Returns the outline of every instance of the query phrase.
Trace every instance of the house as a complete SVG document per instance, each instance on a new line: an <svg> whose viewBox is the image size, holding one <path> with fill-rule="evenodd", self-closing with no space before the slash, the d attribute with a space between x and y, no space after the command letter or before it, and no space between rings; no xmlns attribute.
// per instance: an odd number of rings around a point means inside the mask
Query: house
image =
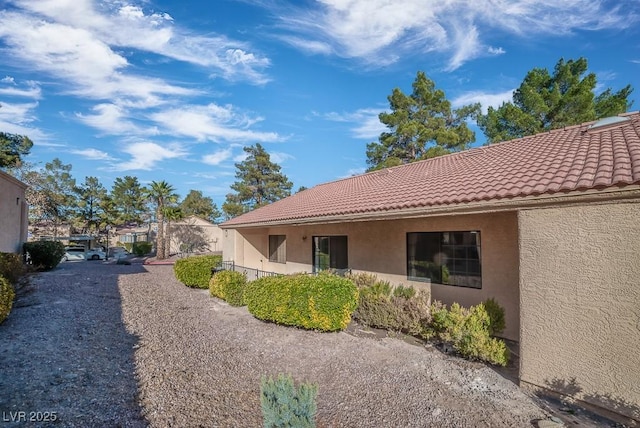
<svg viewBox="0 0 640 428"><path fill-rule="evenodd" d="M186 252L190 253L195 252L219 252L222 248L223 231L219 226L197 216L189 216L187 218L171 223L169 228L170 253L173 254Z"/></svg>
<svg viewBox="0 0 640 428"><path fill-rule="evenodd" d="M5 172L0 171L0 252L16 253L22 251L22 244L27 241L28 231L28 205L25 197L25 193L28 186Z"/></svg>
<svg viewBox="0 0 640 428"><path fill-rule="evenodd" d="M506 327L503 336L519 343L519 378L521 385L569 396L593 407L640 422L640 145L640 114L636 112L614 117L322 184L225 222L224 259L249 268L286 273L333 268L369 272L398 284L420 284L431 291L432 299L469 306L494 297L506 310Z"/></svg>

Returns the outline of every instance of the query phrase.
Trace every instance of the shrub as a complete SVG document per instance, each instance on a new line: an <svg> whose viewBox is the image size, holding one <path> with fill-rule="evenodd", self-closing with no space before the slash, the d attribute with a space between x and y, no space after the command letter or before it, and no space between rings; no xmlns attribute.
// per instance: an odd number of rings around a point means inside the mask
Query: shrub
<svg viewBox="0 0 640 428"><path fill-rule="evenodd" d="M497 303L493 298L491 298L486 300L483 304L487 313L489 317L489 331L492 336L501 333L504 329L506 325L505 320L505 313L504 308Z"/></svg>
<svg viewBox="0 0 640 428"><path fill-rule="evenodd" d="M263 417L263 426L266 428L283 427L291 427L310 428L315 427L315 417L317 410L316 398L318 389L317 385L308 383L301 383L297 389L290 374L286 375L279 374L277 379L262 377L261 382L261 405Z"/></svg>
<svg viewBox="0 0 640 428"><path fill-rule="evenodd" d="M244 292L247 282L246 275L240 272L226 271L220 271L211 277L209 288L211 295L223 299L233 306L244 306Z"/></svg>
<svg viewBox="0 0 640 428"><path fill-rule="evenodd" d="M371 287L378 281L376 275L364 272L359 273L350 273L344 276L354 282L355 285L359 288Z"/></svg>
<svg viewBox="0 0 640 428"><path fill-rule="evenodd" d="M454 349L464 357L473 358L489 362L498 365L504 366L508 363L509 353L504 341L490 337L490 320L486 310L482 304L466 309L456 303L452 304L449 310L439 302L435 302L431 307L432 323L433 330L440 340L451 343Z"/></svg>
<svg viewBox="0 0 640 428"><path fill-rule="evenodd" d="M4 277L12 284L16 284L17 282L24 273L24 266L22 262L22 258L20 255L13 253L0 253L0 276Z"/></svg>
<svg viewBox="0 0 640 428"><path fill-rule="evenodd" d="M332 331L343 330L351 320L351 315L357 304L358 298L358 291L353 282L345 278L327 273L321 273L316 276L300 274L284 276L264 277L247 284L244 296L249 311L257 318L282 324L324 331Z"/></svg>
<svg viewBox="0 0 640 428"><path fill-rule="evenodd" d="M177 260L174 265L174 274L178 280L187 286L192 287L205 289L209 288L209 284L211 277L212 269L222 262L222 256L218 255L206 255L202 256L193 256Z"/></svg>
<svg viewBox="0 0 640 428"><path fill-rule="evenodd" d="M35 241L24 243L23 248L25 253L28 253L31 263L36 269L47 270L55 268L60 262L65 253L64 245L60 242L56 241Z"/></svg>
<svg viewBox="0 0 640 428"><path fill-rule="evenodd" d="M140 257L150 253L152 249L152 243L144 241L140 241L142 242L137 242L132 244L131 249L130 251L137 256Z"/></svg>
<svg viewBox="0 0 640 428"><path fill-rule="evenodd" d="M8 316L10 314L15 296L15 292L12 286L8 280L0 275L0 323L2 323Z"/></svg>
<svg viewBox="0 0 640 428"><path fill-rule="evenodd" d="M429 293L418 292L412 287L397 286L392 292L389 282L379 281L372 285L360 289L358 305L353 315L362 324L378 328L397 331L416 336L426 338L430 337L427 327L430 321L429 304Z"/></svg>

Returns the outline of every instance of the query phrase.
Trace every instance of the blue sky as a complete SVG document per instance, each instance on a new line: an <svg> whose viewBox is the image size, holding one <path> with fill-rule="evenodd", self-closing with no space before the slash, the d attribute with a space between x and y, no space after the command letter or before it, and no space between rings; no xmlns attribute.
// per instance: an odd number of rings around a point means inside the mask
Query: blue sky
<svg viewBox="0 0 640 428"><path fill-rule="evenodd" d="M388 108L387 97L396 86L409 93L417 71L424 71L457 107L473 102L496 106L508 99L530 69L537 67L552 69L559 59L588 58L590 71L597 74L599 87L617 90L630 83L634 88L632 110L640 110L640 0L610 1L586 0L338 0L304 1L254 0L193 0L180 2L165 0L0 0L0 130L29 136L35 143L27 161L43 164L56 157L73 166L72 173L79 183L87 176L96 176L109 189L117 176L133 175L145 185L154 180L168 180L183 198L190 189L200 190L221 206L235 179L235 163L243 159L243 147L260 142L297 188L311 186L365 171L367 145L384 130L376 117ZM485 142L481 131L476 131L477 145Z"/></svg>

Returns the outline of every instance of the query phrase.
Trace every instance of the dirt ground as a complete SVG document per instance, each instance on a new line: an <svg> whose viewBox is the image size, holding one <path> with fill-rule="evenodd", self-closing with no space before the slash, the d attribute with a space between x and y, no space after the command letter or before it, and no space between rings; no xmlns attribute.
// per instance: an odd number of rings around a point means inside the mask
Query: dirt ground
<svg viewBox="0 0 640 428"><path fill-rule="evenodd" d="M67 262L50 272L33 275L28 286L21 289L13 311L0 328L0 427L26 426L185 427L257 427L262 425L259 397L260 378L287 372L297 380L318 383L318 427L476 427L577 426L584 427L617 426L612 423L564 402L540 398L514 384L517 360L504 370L452 356L425 342L353 324L343 333L321 333L280 326L254 319L245 308L236 308L209 296L207 290L192 290L177 282L170 265L144 265L137 260L130 265L99 262Z"/></svg>

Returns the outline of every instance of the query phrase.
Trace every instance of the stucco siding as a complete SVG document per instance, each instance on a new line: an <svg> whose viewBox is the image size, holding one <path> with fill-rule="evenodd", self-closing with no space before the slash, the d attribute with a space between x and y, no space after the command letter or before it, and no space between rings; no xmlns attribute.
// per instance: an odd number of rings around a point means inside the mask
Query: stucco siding
<svg viewBox="0 0 640 428"><path fill-rule="evenodd" d="M28 209L25 198L25 185L4 173L0 172L0 252L20 252L22 243L27 240L28 213Z"/></svg>
<svg viewBox="0 0 640 428"><path fill-rule="evenodd" d="M640 201L623 203L579 206L525 211L519 213L521 340L520 378L523 382L550 389L640 420Z"/></svg>
<svg viewBox="0 0 640 428"><path fill-rule="evenodd" d="M342 235L348 236L348 265L354 271L371 272L393 284L413 285L418 288L430 290L432 298L448 304L458 302L466 306L475 305L491 297L495 298L505 309L507 327L502 336L518 341L519 319L517 217L515 212L489 214L362 222L239 229L235 232L243 239L237 239L234 251L229 248L225 254L225 261L232 255L237 264L279 273L312 272L313 236ZM482 289L476 289L411 281L407 280L407 232L420 232L469 231L480 230L481 237ZM269 262L268 235L286 235L286 263ZM239 241L243 241L244 249L238 252Z"/></svg>

